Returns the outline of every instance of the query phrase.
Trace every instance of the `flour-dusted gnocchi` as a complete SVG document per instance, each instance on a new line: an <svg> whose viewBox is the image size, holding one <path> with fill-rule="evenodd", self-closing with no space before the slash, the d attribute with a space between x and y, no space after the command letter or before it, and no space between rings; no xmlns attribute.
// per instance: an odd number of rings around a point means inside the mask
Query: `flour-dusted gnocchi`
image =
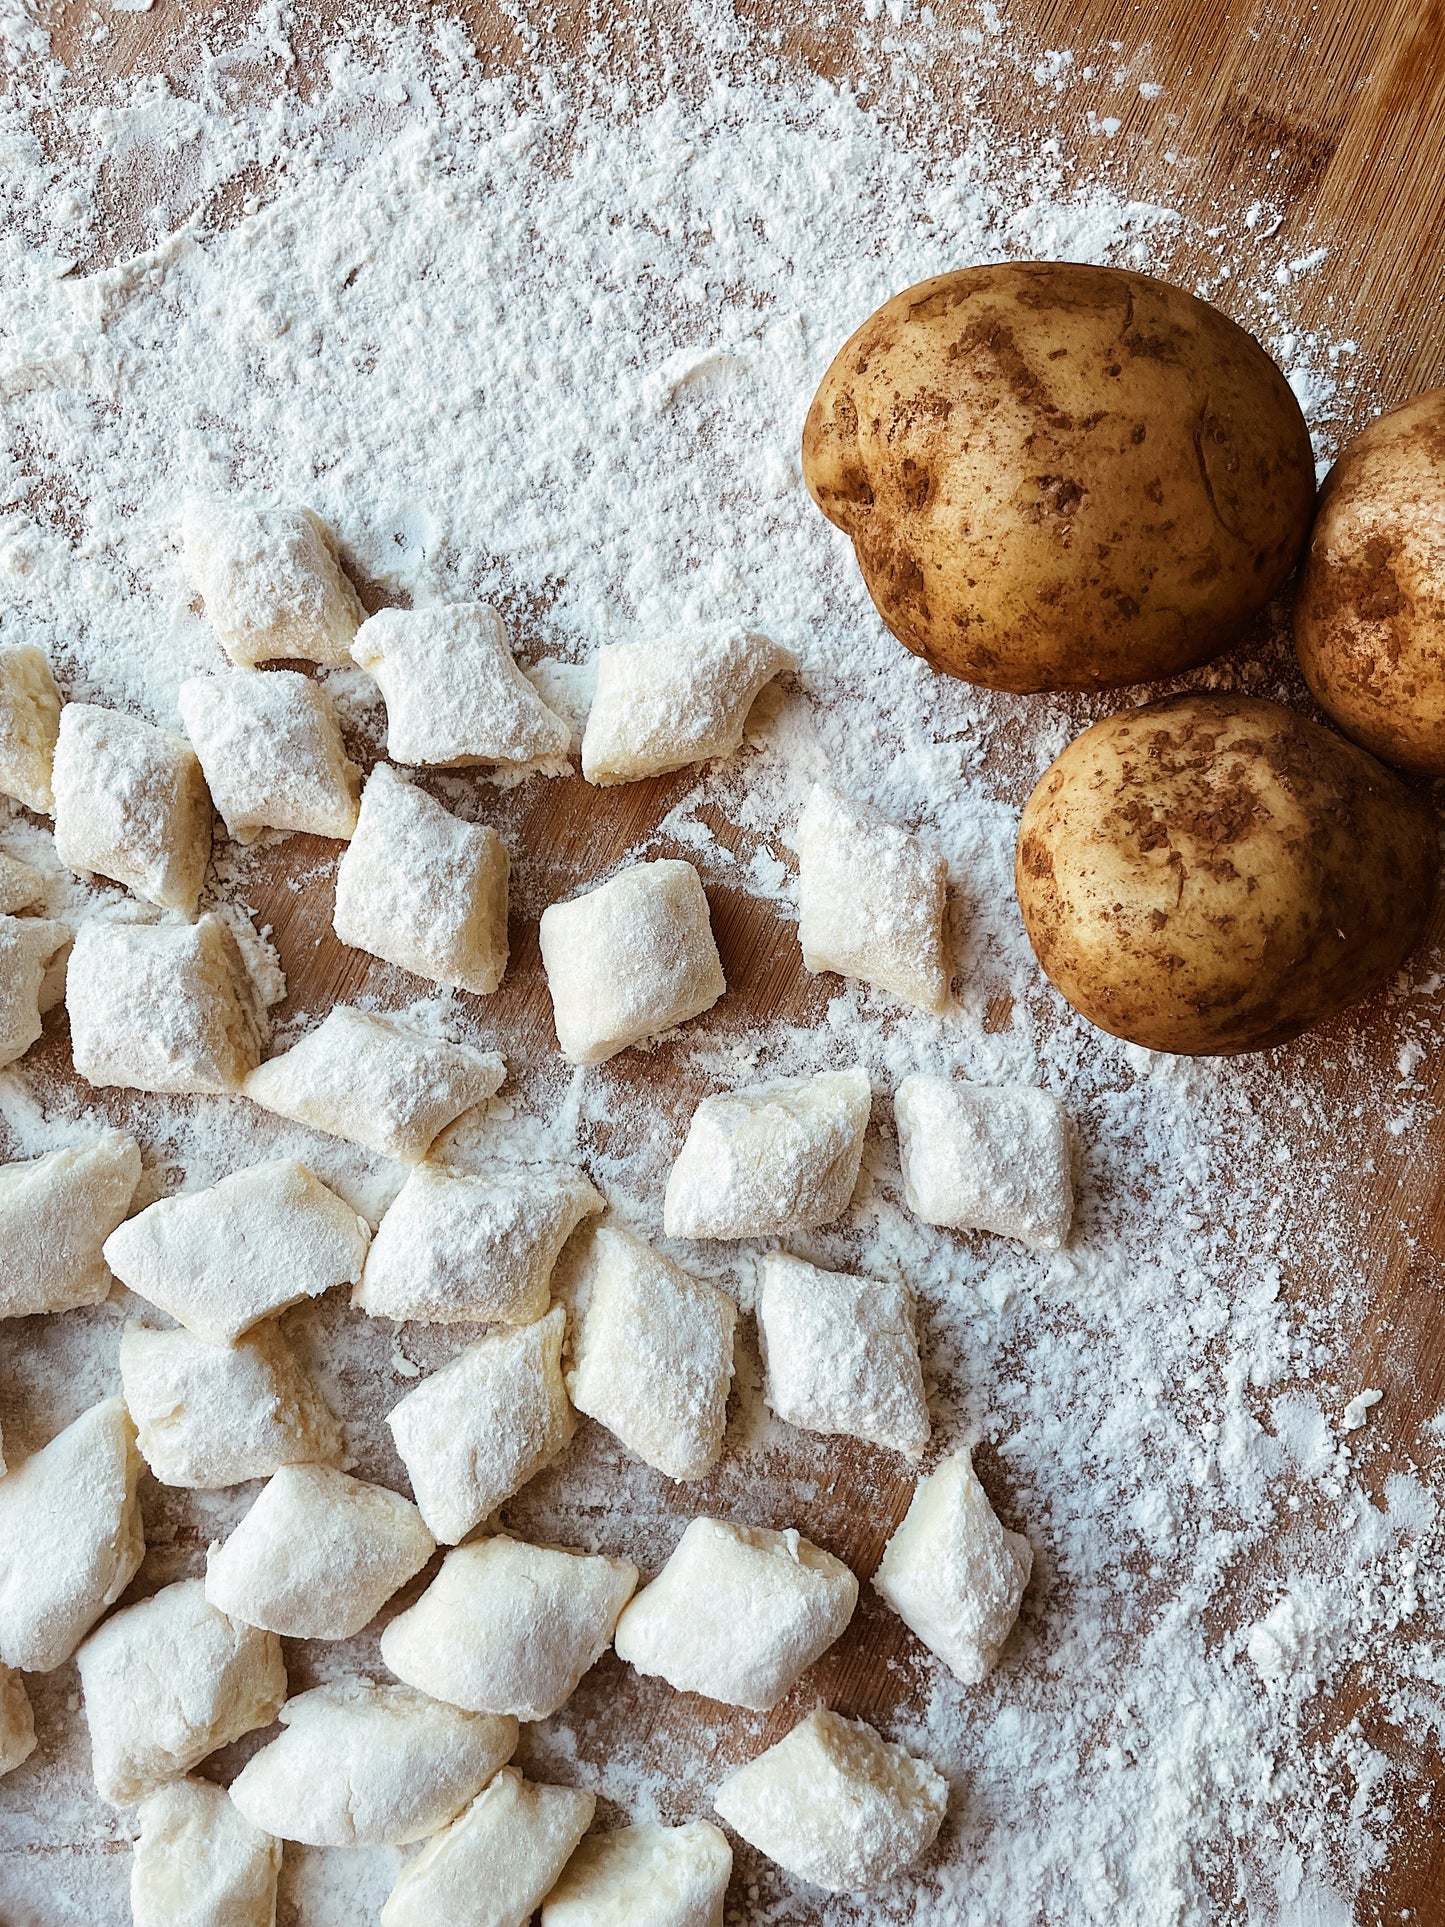
<svg viewBox="0 0 1445 1927"><path fill-rule="evenodd" d="M525 1543L499 1535L470 1543L447 1554L436 1578L414 1605L391 1621L382 1634L381 1657L398 1677L440 1700L481 1713L511 1715L526 1722L547 1719L562 1706L611 1641L618 1617L637 1585L638 1569L627 1560Z"/></svg>
<svg viewBox="0 0 1445 1927"><path fill-rule="evenodd" d="M178 707L213 800L232 840L251 843L262 829L303 832L346 840L356 828L360 771L346 756L337 716L320 685L299 672L282 670L261 673L235 671L219 676L187 679L178 689Z"/></svg>
<svg viewBox="0 0 1445 1927"><path fill-rule="evenodd" d="M68 926L48 919L0 915L0 1069L18 1060L41 1036L47 976L72 940Z"/></svg>
<svg viewBox="0 0 1445 1927"><path fill-rule="evenodd" d="M46 890L44 877L34 866L4 851L0 851L0 914L9 915L29 909L42 899Z"/></svg>
<svg viewBox="0 0 1445 1927"><path fill-rule="evenodd" d="M367 1625L387 1599L425 1564L436 1546L416 1507L397 1493L321 1464L285 1465L274 1474L228 1540L210 1550L205 1585L207 1598L222 1611L288 1638L348 1639Z"/></svg>
<svg viewBox="0 0 1445 1927"><path fill-rule="evenodd" d="M563 1054L575 1063L594 1064L708 1010L727 988L711 926L708 903L695 867L680 860L637 863L585 895L547 908L540 921L540 948L553 1006L557 1038Z"/></svg>
<svg viewBox="0 0 1445 1927"><path fill-rule="evenodd" d="M184 1773L210 1753L274 1719L286 1698L287 1678L277 1635L233 1619L207 1602L202 1580L184 1580L112 1615L81 1646L76 1656L90 1736L94 1777L101 1796L114 1805L130 1805Z"/></svg>
<svg viewBox="0 0 1445 1927"><path fill-rule="evenodd" d="M704 1517L692 1520L662 1572L625 1608L613 1639L617 1654L641 1673L660 1676L675 1688L760 1712L772 1709L847 1627L857 1602L858 1582L848 1567L792 1530L781 1532L741 1526Z"/></svg>
<svg viewBox="0 0 1445 1927"><path fill-rule="evenodd" d="M191 585L203 598L205 612L232 662L246 668L275 659L309 660L332 666L350 665L350 645L366 615L353 587L339 565L334 536L317 515L305 508L257 509L227 502L196 500L187 505L181 525L183 564Z"/></svg>
<svg viewBox="0 0 1445 1927"><path fill-rule="evenodd" d="M673 1827L648 1822L584 1837L543 1906L541 1927L723 1927L725 1896L732 1870L732 1852L722 1831L704 1820Z"/></svg>
<svg viewBox="0 0 1445 1927"><path fill-rule="evenodd" d="M0 1318L57 1312L101 1302L109 1293L112 1276L102 1256L103 1243L125 1216L141 1176L141 1154L134 1139L121 1131L107 1131L87 1142L54 1151L36 1159L0 1166Z"/></svg>
<svg viewBox="0 0 1445 1927"><path fill-rule="evenodd" d="M235 1805L254 1825L278 1837L318 1846L406 1845L438 1831L466 1807L512 1755L518 1740L517 1721L465 1712L403 1685L377 1684L365 1678L350 1678L316 1688L289 1700L278 1714L284 1733L255 1754L230 1787Z"/></svg>
<svg viewBox="0 0 1445 1927"><path fill-rule="evenodd" d="M1043 1249L1059 1249L1067 1239L1074 1212L1070 1133L1065 1107L1049 1093L1029 1087L985 1087L939 1076L915 1074L900 1083L894 1101L906 1205L926 1223L949 1228L985 1230Z"/></svg>
<svg viewBox="0 0 1445 1927"><path fill-rule="evenodd" d="M482 1176L451 1174L425 1162L416 1167L381 1221L352 1303L374 1316L431 1323L531 1324L548 1311L550 1275L565 1243L581 1219L604 1208L604 1200L584 1176L574 1171L521 1168Z"/></svg>
<svg viewBox="0 0 1445 1927"><path fill-rule="evenodd" d="M509 859L505 844L494 829L457 818L422 789L383 763L374 769L366 784L355 834L337 872L333 926L339 941L448 987L488 995L499 986L508 960L507 922Z"/></svg>
<svg viewBox="0 0 1445 1927"><path fill-rule="evenodd" d="M728 1295L707 1281L695 1277L627 1233L604 1226L595 1232L579 1281L579 1310L567 1387L574 1407L601 1423L647 1464L676 1480L698 1479L712 1467L721 1452L734 1362L735 1304Z"/></svg>
<svg viewBox="0 0 1445 1927"><path fill-rule="evenodd" d="M37 813L46 814L53 812L52 768L62 702L46 654L35 644L22 643L0 646L0 794L10 796Z"/></svg>
<svg viewBox="0 0 1445 1927"><path fill-rule="evenodd" d="M435 1138L462 1114L494 1095L505 1079L505 1063L498 1054L451 1043L392 1019L337 1005L322 1022L287 1051L253 1071L244 1084L244 1095L271 1112L409 1165L421 1163Z"/></svg>
<svg viewBox="0 0 1445 1927"><path fill-rule="evenodd" d="M596 689L582 740L583 775L591 784L610 785L664 773L702 760L732 755L741 745L748 712L762 687L794 662L788 652L762 634L735 632L620 646L604 645L598 649Z"/></svg>
<svg viewBox="0 0 1445 1927"><path fill-rule="evenodd" d="M133 1927L274 1927L281 1854L280 1842L254 1828L234 1805L224 1788L198 1778L186 1778L163 1786L140 1805L130 1884Z"/></svg>
<svg viewBox="0 0 1445 1927"><path fill-rule="evenodd" d="M95 1622L129 1585L144 1556L143 1524L136 1494L141 1464L130 1419L120 1398L107 1398L89 1409L36 1453L15 1466L0 1481L0 1662L28 1671L49 1672L67 1661Z"/></svg>
<svg viewBox="0 0 1445 1927"><path fill-rule="evenodd" d="M872 1584L885 1601L963 1684L979 1683L992 1668L1015 1621L1032 1569L1033 1551L1026 1537L1001 1526L973 1469L968 1450L953 1453L919 1483L906 1517L889 1540Z"/></svg>
<svg viewBox="0 0 1445 1927"><path fill-rule="evenodd" d="M54 760L55 850L60 861L83 877L97 874L119 883L159 907L194 915L211 852L212 808L200 763L189 743L129 714L88 704L69 703L62 712Z"/></svg>
<svg viewBox="0 0 1445 1927"><path fill-rule="evenodd" d="M664 1200L664 1228L668 1237L734 1239L780 1235L830 1222L846 1211L858 1179L872 1095L866 1071L853 1069L784 1080L705 1098L695 1111L686 1140L668 1178Z"/></svg>
<svg viewBox="0 0 1445 1927"><path fill-rule="evenodd" d="M591 1822L597 1804L593 1794L566 1787L529 1782L508 1765L451 1825L431 1838L403 1870L381 1912L383 1927L527 1927Z"/></svg>
<svg viewBox="0 0 1445 1927"><path fill-rule="evenodd" d="M730 1775L716 1792L714 1810L745 1839L790 1873L832 1892L866 1891L881 1886L905 1870L932 1844L946 1815L948 1784L931 1764L886 1741L869 1725L820 1709L798 1724L785 1738Z"/></svg>
<svg viewBox="0 0 1445 1927"><path fill-rule="evenodd" d="M531 1325L485 1336L418 1385L391 1410L386 1420L409 1476L421 1515L439 1543L455 1544L561 1452L572 1436L574 1421L563 1383L560 1359L565 1330L565 1311L559 1306Z"/></svg>
<svg viewBox="0 0 1445 1927"><path fill-rule="evenodd" d="M22 1679L17 1671L0 1663L0 1777L6 1775L24 1762L35 1749L36 1741L33 1711Z"/></svg>
<svg viewBox="0 0 1445 1927"><path fill-rule="evenodd" d="M239 1171L205 1189L158 1201L119 1227L106 1242L103 1255L113 1272L133 1291L166 1312L200 1338L215 1346L231 1343L258 1322L302 1300L359 1280L370 1240L368 1223L297 1160L285 1157Z"/></svg>
<svg viewBox="0 0 1445 1927"><path fill-rule="evenodd" d="M566 774L571 741L569 725L551 710L514 660L500 616L486 604L466 603L412 610L386 609L367 620L352 643L352 657L380 684L387 708L389 756L401 764L438 767L496 765L508 773Z"/></svg>
<svg viewBox="0 0 1445 1927"><path fill-rule="evenodd" d="M822 1270L791 1256L773 1253L762 1258L757 1314L765 1371L765 1398L784 1422L820 1433L848 1435L919 1459L930 1435L930 1423L915 1328L913 1296L906 1285Z"/></svg>

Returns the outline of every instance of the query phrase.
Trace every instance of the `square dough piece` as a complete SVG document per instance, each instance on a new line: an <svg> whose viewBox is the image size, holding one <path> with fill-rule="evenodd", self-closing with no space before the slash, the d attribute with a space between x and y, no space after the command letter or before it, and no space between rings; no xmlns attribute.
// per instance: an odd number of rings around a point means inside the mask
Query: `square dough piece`
<svg viewBox="0 0 1445 1927"><path fill-rule="evenodd" d="M45 878L33 865L0 850L0 914L12 915L29 909L39 902L46 893Z"/></svg>
<svg viewBox="0 0 1445 1927"><path fill-rule="evenodd" d="M0 915L0 1069L18 1060L42 1034L42 1005L49 1006L45 995L46 977L72 940L68 926L48 919Z"/></svg>
<svg viewBox="0 0 1445 1927"><path fill-rule="evenodd" d="M889 1882L919 1858L937 1836L947 1807L948 1784L930 1764L883 1740L871 1726L819 1709L799 1724L782 1740L732 1774L717 1791L713 1807L735 1831L788 1872L832 1892L868 1891Z"/></svg>
<svg viewBox="0 0 1445 1927"><path fill-rule="evenodd" d="M779 1532L701 1517L691 1521L664 1569L625 1609L613 1637L617 1654L641 1673L660 1676L676 1689L756 1711L770 1711L848 1626L858 1599L858 1580L846 1565L791 1530Z"/></svg>
<svg viewBox="0 0 1445 1927"><path fill-rule="evenodd" d="M789 653L764 635L753 633L720 634L598 648L596 690L587 719L582 745L583 774L591 784L609 785L661 774L706 759L730 756L740 747L748 713L762 686L794 662Z"/></svg>
<svg viewBox="0 0 1445 1927"><path fill-rule="evenodd" d="M179 686L178 707L213 799L231 839L248 844L264 827L348 840L357 825L359 769L347 759L337 717L321 686L297 671L277 670L188 679Z"/></svg>
<svg viewBox="0 0 1445 1927"><path fill-rule="evenodd" d="M366 613L338 561L334 536L310 509L255 509L226 503L197 501L188 504L182 520L183 566L192 585L202 596L206 613L233 664L249 668L269 659L305 659L336 667L349 665L351 643Z"/></svg>
<svg viewBox="0 0 1445 1927"><path fill-rule="evenodd" d="M171 1783L150 1796L137 1810L140 1833L135 1841L130 1886L133 1927L274 1927L281 1851L280 1842L254 1828L237 1810L225 1789L205 1780L189 1778Z"/></svg>
<svg viewBox="0 0 1445 1927"><path fill-rule="evenodd" d="M341 861L336 878L333 928L340 941L442 985L484 995L498 989L508 960L507 920L509 860L505 844L494 829L455 817L429 794L380 763L368 779L354 836Z"/></svg>
<svg viewBox="0 0 1445 1927"><path fill-rule="evenodd" d="M37 645L24 643L0 647L0 794L11 796L36 813L47 814L53 812L52 766L62 703L47 657Z"/></svg>
<svg viewBox="0 0 1445 1927"><path fill-rule="evenodd" d="M0 1778L12 1771L29 1758L36 1745L33 1711L20 1673L0 1664ZM0 1460L0 1472L3 1472L3 1460Z"/></svg>
<svg viewBox="0 0 1445 1927"><path fill-rule="evenodd" d="M540 949L553 1005L557 1037L563 1054L577 1064L599 1064L630 1045L670 1029L711 1008L727 988L711 926L709 908L698 872L689 862L666 860L636 864L585 895L545 909L540 922Z"/></svg>
<svg viewBox="0 0 1445 1927"><path fill-rule="evenodd" d="M55 847L59 860L81 876L97 874L121 884L149 903L193 917L211 854L212 808L201 765L189 743L129 714L88 704L69 703L62 713L54 761Z"/></svg>
<svg viewBox="0 0 1445 1927"><path fill-rule="evenodd" d="M573 1406L607 1427L630 1451L673 1480L701 1478L716 1462L722 1449L733 1370L737 1307L728 1295L707 1281L696 1278L638 1240L609 1226L596 1230L580 1284L581 1308L573 1338L573 1363L566 1380Z"/></svg>
<svg viewBox="0 0 1445 1927"><path fill-rule="evenodd" d="M925 1223L952 1229L977 1229L1012 1238L1042 1249L1059 1249L1067 1240L1074 1209L1069 1123L1063 1105L1049 1093L1029 1087L990 1088L938 1076L915 1074L905 1079L894 1096L905 1203Z"/></svg>
<svg viewBox="0 0 1445 1927"><path fill-rule="evenodd" d="M62 1311L103 1301L110 1291L111 1274L102 1256L102 1244L125 1216L141 1176L141 1155L135 1140L121 1131L108 1131L88 1142L54 1151L36 1159L0 1166L0 1317L17 1317Z"/></svg>
<svg viewBox="0 0 1445 1927"><path fill-rule="evenodd" d="M543 1906L540 1927L723 1927L725 1898L732 1868L732 1851L722 1831L705 1821L696 1820L675 1828L649 1822L584 1837Z"/></svg>

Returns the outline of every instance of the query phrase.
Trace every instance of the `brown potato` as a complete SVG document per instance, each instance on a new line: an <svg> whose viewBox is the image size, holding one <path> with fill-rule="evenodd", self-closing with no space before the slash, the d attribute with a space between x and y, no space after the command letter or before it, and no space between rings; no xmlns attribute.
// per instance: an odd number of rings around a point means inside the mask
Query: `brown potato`
<svg viewBox="0 0 1445 1927"><path fill-rule="evenodd" d="M812 403L802 438L805 480L821 510L850 536L869 592L893 634L937 668L972 682L1013 691L1102 688L1171 676L1219 655L1288 578L1305 539L1315 493L1309 434L1287 380L1254 339L1216 310L1180 289L1133 271L1070 264L1020 263L948 272L897 295L878 310L837 354Z"/></svg>
<svg viewBox="0 0 1445 1927"><path fill-rule="evenodd" d="M1435 388L1376 420L1345 448L1324 483L1294 612L1295 645L1304 675L1319 704L1350 736L1384 759L1423 776L1445 776L1445 388Z"/></svg>
<svg viewBox="0 0 1445 1927"><path fill-rule="evenodd" d="M1343 1010L1392 974L1419 940L1431 905L1439 856L1434 823L1424 804L1367 754L1325 728L1263 699L1191 692L1107 718L1081 734L1047 770L1024 808L1017 845L1016 884L1029 939L1047 975L1073 1006L1102 1029L1152 1049L1183 1054L1229 1054L1272 1047Z"/></svg>

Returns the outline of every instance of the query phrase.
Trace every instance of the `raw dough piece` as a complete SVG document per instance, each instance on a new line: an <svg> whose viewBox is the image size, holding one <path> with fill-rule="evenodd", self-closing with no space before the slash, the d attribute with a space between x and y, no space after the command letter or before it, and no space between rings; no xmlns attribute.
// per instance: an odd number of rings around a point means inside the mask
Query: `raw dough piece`
<svg viewBox="0 0 1445 1927"><path fill-rule="evenodd" d="M757 1315L765 1369L766 1402L784 1422L820 1433L846 1435L893 1449L917 1461L929 1439L930 1424L914 1322L913 1296L907 1286L821 1270L792 1256L771 1253L762 1259Z"/></svg>
<svg viewBox="0 0 1445 1927"><path fill-rule="evenodd" d="M501 617L485 603L469 603L412 610L385 609L366 621L354 640L351 655L381 686L388 714L388 754L396 763L450 768L491 763L516 773L567 774L571 737L567 724L550 709L514 661Z"/></svg>
<svg viewBox="0 0 1445 1927"><path fill-rule="evenodd" d="M1068 1118L1061 1103L1049 1093L1029 1087L990 1088L938 1076L915 1074L905 1079L894 1097L905 1202L925 1223L949 1228L985 1230L1049 1250L1062 1247L1068 1235L1074 1207Z"/></svg>
<svg viewBox="0 0 1445 1927"><path fill-rule="evenodd" d="M447 1554L435 1579L417 1602L387 1625L381 1639L382 1660L402 1679L441 1700L477 1712L512 1715L525 1722L546 1719L559 1709L611 1641L618 1616L636 1587L639 1571L627 1560L533 1545L502 1536L471 1542Z"/></svg>
<svg viewBox="0 0 1445 1927"><path fill-rule="evenodd" d="M356 827L360 770L347 759L336 715L321 686L299 672L280 670L262 673L240 672L190 679L180 684L177 706L200 761L215 806L231 838L247 844L264 828L303 832L346 840Z"/></svg>
<svg viewBox="0 0 1445 1927"><path fill-rule="evenodd" d="M664 1229L669 1237L735 1239L785 1234L835 1220L847 1209L858 1178L871 1105L871 1090L866 1072L858 1068L784 1080L705 1098L695 1111L687 1138L669 1176L664 1199Z"/></svg>
<svg viewBox="0 0 1445 1927"><path fill-rule="evenodd" d="M340 1284L355 1284L360 1277L371 1236L366 1222L296 1159L282 1158L236 1172L209 1188L158 1201L118 1228L106 1242L103 1253L112 1270L131 1290L168 1313L204 1341L228 1345L262 1319Z"/></svg>
<svg viewBox="0 0 1445 1927"><path fill-rule="evenodd" d="M0 1070L19 1059L42 1034L42 1008L47 973L72 940L68 926L48 919L0 915Z"/></svg>
<svg viewBox="0 0 1445 1927"><path fill-rule="evenodd" d="M674 1688L757 1711L771 1710L847 1627L857 1602L858 1582L848 1567L792 1530L780 1532L742 1526L704 1517L692 1520L664 1568L624 1611L613 1638L617 1654L642 1673L664 1677Z"/></svg>
<svg viewBox="0 0 1445 1927"><path fill-rule="evenodd" d="M463 821L384 762L376 766L366 784L356 831L337 872L333 927L338 940L445 986L488 995L500 985L508 957L507 920L509 857L501 837L490 827Z"/></svg>
<svg viewBox="0 0 1445 1927"><path fill-rule="evenodd" d="M209 1345L183 1329L157 1330L131 1320L120 1339L120 1367L125 1401L138 1430L138 1447L155 1477L163 1484L187 1488L217 1488L269 1476L286 1463L336 1462L343 1456L343 1430L274 1322L263 1323L236 1345Z"/></svg>
<svg viewBox="0 0 1445 1927"><path fill-rule="evenodd" d="M141 1155L135 1140L121 1131L107 1131L86 1143L65 1148L28 1161L0 1166L0 1318L58 1312L103 1301L110 1291L111 1275L102 1255L102 1244L124 1217L141 1177Z"/></svg>
<svg viewBox="0 0 1445 1927"><path fill-rule="evenodd" d="M349 666L350 645L366 613L338 562L334 536L310 509L255 509L219 502L188 503L182 522L183 563L190 582L204 599L205 611L233 664L248 668L268 659L306 659L333 666Z"/></svg>
<svg viewBox="0 0 1445 1927"><path fill-rule="evenodd" d="M83 1643L76 1656L89 1728L96 1785L102 1797L115 1805L131 1805L245 1733L271 1723L286 1698L287 1682L279 1638L229 1617L207 1602L203 1581L195 1579L174 1584L112 1616Z"/></svg>
<svg viewBox="0 0 1445 1927"><path fill-rule="evenodd" d="M420 1512L439 1543L455 1544L561 1452L572 1436L574 1422L562 1380L560 1360L566 1314L560 1306L532 1325L483 1337L421 1383L392 1409L386 1420L412 1484Z"/></svg>
<svg viewBox="0 0 1445 1927"><path fill-rule="evenodd" d="M33 1713L21 1675L8 1667L0 1664L0 1777L6 1775L24 1762L34 1750L36 1741Z"/></svg>
<svg viewBox="0 0 1445 1927"><path fill-rule="evenodd" d="M135 1842L130 1889L133 1927L275 1927L276 1891L282 1856L279 1842L257 1830L239 1812L223 1787L190 1777L173 1783L152 1794L137 1810L140 1832Z"/></svg>
<svg viewBox="0 0 1445 1927"><path fill-rule="evenodd" d="M549 1280L563 1246L582 1218L605 1208L605 1201L586 1178L575 1172L516 1170L486 1176L452 1175L425 1162L415 1169L382 1219L352 1303L372 1315L430 1323L476 1323L529 1324L544 1316L550 1302Z"/></svg>
<svg viewBox="0 0 1445 1927"><path fill-rule="evenodd" d="M349 1639L369 1623L386 1600L425 1564L436 1546L415 1506L395 1492L325 1466L312 1464L281 1467L273 1476L224 1545L210 1549L205 1585L207 1598L222 1611L290 1638Z"/></svg>
<svg viewBox="0 0 1445 1927"><path fill-rule="evenodd" d="M581 1283L585 1296L573 1342L574 1362L566 1380L573 1406L600 1422L645 1462L676 1480L698 1479L712 1467L721 1453L733 1368L737 1307L728 1295L705 1280L694 1277L640 1241L614 1228L602 1227L595 1232Z"/></svg>
<svg viewBox="0 0 1445 1927"><path fill-rule="evenodd" d="M764 684L794 663L788 652L760 633L735 633L598 648L596 689L582 741L583 774L591 784L610 785L660 774L706 759L731 756L741 745L748 712Z"/></svg>
<svg viewBox="0 0 1445 1927"><path fill-rule="evenodd" d="M1028 1539L1001 1526L972 1468L970 1453L964 1449L949 1456L918 1484L907 1515L888 1542L872 1583L885 1601L964 1685L980 1682L992 1668L1014 1624L1032 1570L1033 1554Z"/></svg>
<svg viewBox="0 0 1445 1927"><path fill-rule="evenodd" d="M54 762L55 846L59 860L82 877L97 874L119 883L156 906L194 915L211 852L212 808L199 760L187 742L133 716L89 704L69 703L62 713Z"/></svg>
<svg viewBox="0 0 1445 1927"><path fill-rule="evenodd" d="M921 839L894 826L874 812L815 785L799 823L799 936L806 968L813 973L833 972L880 987L927 1011L941 1012L947 1004L951 974L946 941L946 865L941 853Z"/></svg>
<svg viewBox="0 0 1445 1927"><path fill-rule="evenodd" d="M283 1734L256 1753L230 1787L234 1802L253 1824L279 1837L317 1846L405 1845L438 1831L467 1806L514 1752L519 1734L515 1719L481 1717L435 1701L405 1685L384 1685L353 1677L293 1697L279 1712Z"/></svg>
<svg viewBox="0 0 1445 1927"><path fill-rule="evenodd" d="M36 813L47 814L53 812L52 768L62 700L45 653L35 644L21 643L0 647L0 793L14 798Z"/></svg>
<svg viewBox="0 0 1445 1927"><path fill-rule="evenodd" d="M0 851L0 914L10 915L30 908L44 897L46 886L42 874L30 864L4 851Z"/></svg>
<svg viewBox="0 0 1445 1927"><path fill-rule="evenodd" d="M706 1821L696 1820L675 1828L649 1822L584 1837L543 1906L541 1927L723 1927L725 1896L732 1870L732 1854L724 1833Z"/></svg>
<svg viewBox="0 0 1445 1927"><path fill-rule="evenodd" d="M143 1525L135 1491L141 1464L130 1419L120 1398L107 1398L88 1410L44 1447L0 1478L0 1662L28 1671L49 1672L69 1659L92 1625L128 1586L144 1555Z"/></svg>
<svg viewBox="0 0 1445 1927"><path fill-rule="evenodd" d="M435 1138L464 1112L491 1097L505 1080L505 1063L499 1055L451 1043L387 1018L340 1005L289 1050L252 1072L244 1084L244 1095L274 1113L408 1164L420 1163Z"/></svg>
<svg viewBox="0 0 1445 1927"><path fill-rule="evenodd" d="M697 870L689 863L669 860L636 864L583 896L546 908L540 922L540 949L553 1004L557 1037L563 1054L577 1064L599 1064L630 1045L667 1030L709 1009L724 994L726 984L711 928L708 904Z"/></svg>
<svg viewBox="0 0 1445 1927"><path fill-rule="evenodd" d="M948 1784L930 1764L883 1740L871 1726L819 1709L799 1724L781 1741L732 1774L717 1791L713 1808L747 1841L794 1875L832 1892L866 1891L888 1882L914 1862L935 1840L947 1808Z"/></svg>
<svg viewBox="0 0 1445 1927"><path fill-rule="evenodd" d="M528 1782L512 1767L505 1767L451 1826L433 1837L405 1867L381 1912L380 1927L491 1927L525 1927L554 1884L595 1813L595 1795L574 1789Z"/></svg>

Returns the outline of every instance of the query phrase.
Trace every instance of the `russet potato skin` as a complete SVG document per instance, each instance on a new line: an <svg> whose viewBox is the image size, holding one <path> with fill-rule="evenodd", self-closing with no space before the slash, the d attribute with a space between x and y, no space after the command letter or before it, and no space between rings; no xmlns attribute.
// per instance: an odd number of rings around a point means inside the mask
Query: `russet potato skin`
<svg viewBox="0 0 1445 1927"><path fill-rule="evenodd" d="M1023 811L1016 853L1016 885L1028 935L1044 971L1071 1004L1101 1029L1152 1049L1183 1054L1232 1054L1275 1046L1343 1010L1394 973L1423 933L1439 865L1435 828L1425 804L1369 755L1329 730L1263 699L1201 693L1175 696L1107 718L1078 736L1044 774Z"/></svg>
<svg viewBox="0 0 1445 1927"><path fill-rule="evenodd" d="M1435 388L1377 419L1346 447L1325 480L1295 606L1294 643L1306 679L1319 704L1349 735L1383 759L1422 776L1445 776L1445 388Z"/></svg>
<svg viewBox="0 0 1445 1927"><path fill-rule="evenodd" d="M884 621L904 645L950 675L1007 691L1096 689L1167 677L1209 660L1229 646L1290 575L1307 533L1316 489L1308 432L1288 382L1254 339L1216 310L1178 288L1128 270L1054 263L1018 263L949 272L902 292L876 311L840 350L813 400L803 432L804 479L822 512L851 537L866 585Z"/></svg>

